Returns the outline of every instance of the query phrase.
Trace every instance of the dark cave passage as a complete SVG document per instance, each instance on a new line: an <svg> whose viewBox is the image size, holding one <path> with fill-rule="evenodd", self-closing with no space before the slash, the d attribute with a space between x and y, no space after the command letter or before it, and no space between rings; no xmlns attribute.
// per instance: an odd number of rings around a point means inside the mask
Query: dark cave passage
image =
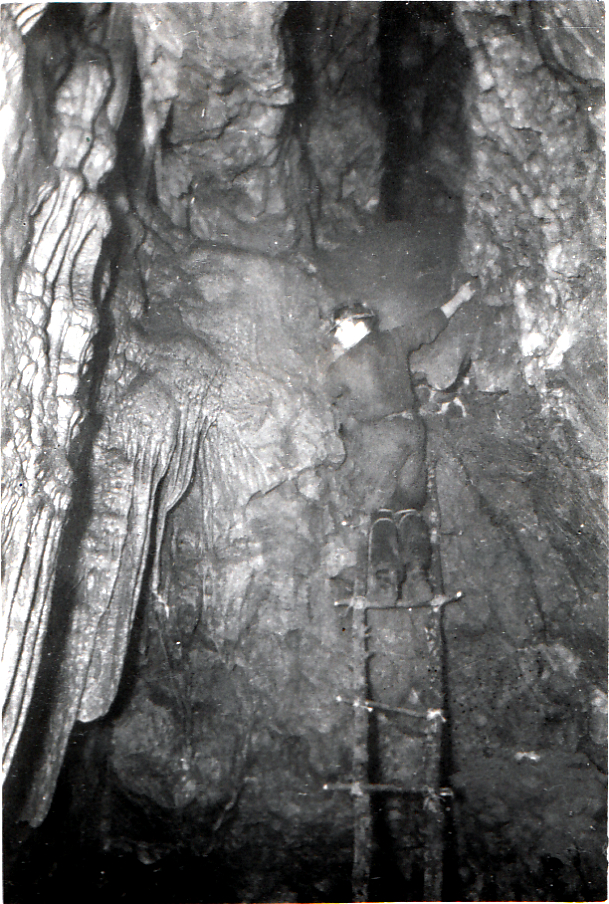
<svg viewBox="0 0 609 904"><path fill-rule="evenodd" d="M392 2L379 4L377 45L379 65L373 79L367 81L353 68L345 72L338 89L347 96L360 94L381 113L384 135L380 187L379 212L384 221L415 220L425 217L428 209L447 215L460 207L469 160L467 128L464 111L464 93L471 70L469 55L462 36L454 24L452 4L439 2L427 3ZM323 50L323 28L330 29L330 40L345 27L336 8L324 18L315 15L311 2L291 2L282 20L282 32L288 68L293 78L294 100L288 122L298 137L307 166L311 166L308 149L311 129L323 100L325 78L315 57ZM323 191L323 181L313 176L317 191Z"/></svg>
<svg viewBox="0 0 609 904"><path fill-rule="evenodd" d="M604 273L603 22L599 4L468 4L467 3L109 4L2 6L10 89L3 202L3 312L6 328L3 560L7 592L4 829L5 901L148 899L159 904L432 899L493 900L592 900L605 895L607 740L606 310ZM351 350L338 349L334 311L357 303L374 311L378 326ZM428 493L415 516L436 545L431 567L411 557L401 511L428 480ZM389 540L381 558L392 586L379 592L371 528L380 511Z"/></svg>
<svg viewBox="0 0 609 904"><path fill-rule="evenodd" d="M462 37L454 25L452 3L381 3L379 15L381 102L386 121L386 132L380 207L387 220L402 220L420 214L421 200L445 211L460 204L469 159L467 129L463 110L464 92L470 72L469 55Z"/></svg>

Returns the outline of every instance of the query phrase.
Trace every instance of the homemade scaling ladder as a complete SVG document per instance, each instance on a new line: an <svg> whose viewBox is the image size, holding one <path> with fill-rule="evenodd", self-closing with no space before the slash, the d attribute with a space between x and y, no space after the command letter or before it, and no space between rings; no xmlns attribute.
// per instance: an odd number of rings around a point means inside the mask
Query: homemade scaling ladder
<svg viewBox="0 0 609 904"><path fill-rule="evenodd" d="M428 482L428 498L431 504L428 518L433 552L431 574L435 595L428 603L413 605L397 600L397 586L393 597L380 602L364 594L360 585L351 600L334 604L352 609L352 643L353 701L346 701L337 696L337 703L353 702L353 745L352 776L349 782L324 784L325 791L349 792L353 797L354 829L352 882L352 899L355 903L368 901L372 843L372 796L378 794L418 794L422 795L426 822L426 835L424 853L424 901L440 901L442 893L445 810L442 798L453 796L450 789L441 787L441 748L442 726L445 721L442 676L441 622L444 605L461 600L463 593L458 593L451 597L444 595L440 555L440 522L434 471L430 466ZM409 609L428 607L429 614L425 628L428 656L428 706L426 710L402 707L389 707L369 699L367 662L370 655L367 648L368 633L367 614L370 609ZM424 722L424 785L374 784L370 783L368 750L369 716L376 710L404 715Z"/></svg>

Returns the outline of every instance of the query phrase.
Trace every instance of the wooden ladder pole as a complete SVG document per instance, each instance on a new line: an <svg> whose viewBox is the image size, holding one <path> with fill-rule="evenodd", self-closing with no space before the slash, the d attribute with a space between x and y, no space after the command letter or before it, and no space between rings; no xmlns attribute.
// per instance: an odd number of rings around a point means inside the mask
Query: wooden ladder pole
<svg viewBox="0 0 609 904"><path fill-rule="evenodd" d="M424 856L424 901L442 901L445 823L444 804L439 794L441 786L441 759L442 727L445 720L442 679L441 620L443 616L443 606L432 606L425 628L428 651L428 685L430 718L428 717L425 730L426 738L425 775L426 796L424 805L426 812L426 842ZM430 462L428 474L428 499L430 503L429 522L432 547L432 577L436 597L444 594L440 552L440 517L435 476L435 462Z"/></svg>
<svg viewBox="0 0 609 904"><path fill-rule="evenodd" d="M353 707L353 760L352 773L354 786L353 797L354 832L352 882L352 897L355 902L367 902L370 873L372 838L372 817L370 792L366 787L369 781L369 759L368 755L369 711L363 704ZM364 702L368 696L367 679L367 614L365 597L359 596L354 599L352 622L352 656L354 700Z"/></svg>

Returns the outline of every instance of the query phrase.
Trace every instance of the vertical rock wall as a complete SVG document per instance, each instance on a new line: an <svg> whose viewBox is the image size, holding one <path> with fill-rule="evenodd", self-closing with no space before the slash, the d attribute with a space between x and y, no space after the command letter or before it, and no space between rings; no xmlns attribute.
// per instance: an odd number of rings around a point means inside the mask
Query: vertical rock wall
<svg viewBox="0 0 609 904"><path fill-rule="evenodd" d="M603 486L606 430L606 322L604 270L604 211L605 181L602 131L599 127L599 110L603 108L602 65L604 18L598 3L578 4L577 12L560 3L544 8L542 19L520 3L508 17L502 4L459 4L457 21L468 44L475 72L468 100L472 161L465 197L467 213L462 258L466 268L482 277L486 307L476 312L478 339L470 349L477 388L489 393L516 388L515 376L524 378L524 387L537 390L541 413L551 431L553 425L566 432L563 462L572 472L570 497L583 500L579 531L590 537L589 548L606 540L603 513ZM564 34L578 35L568 69L562 64L559 49L550 58L550 46ZM481 327L485 320L496 322L495 338ZM590 571L583 556L581 572Z"/></svg>
<svg viewBox="0 0 609 904"><path fill-rule="evenodd" d="M501 4L460 5L457 18L472 54L475 76L469 106L472 159L466 199L467 217L463 262L486 281L492 303L513 300L519 323L519 343L527 383L547 393L553 376L567 356L565 370L586 366L582 359L593 357L598 364L604 358L602 345L592 346L594 335L603 343L604 305L600 263L604 255L604 171L602 130L598 128L600 109L604 109L601 72L604 20L598 3L578 4L578 14L587 9L586 23L578 26L588 43L579 45L579 55L586 62L581 77L541 54L537 35L561 35L570 25L562 16L564 4L554 4L543 12L543 22L521 3L510 18ZM572 389L549 391L557 407L576 404ZM503 300L493 292L493 281L500 279ZM576 23L571 23L570 33L577 33ZM591 58L598 62L590 73Z"/></svg>
<svg viewBox="0 0 609 904"><path fill-rule="evenodd" d="M375 211L378 206L384 141L384 121L379 107L380 91L378 77L379 55L377 45L379 4L375 2L338 4L322 2L313 4L296 3L291 6L284 21L284 31L297 94L294 125L303 151L304 161L310 168L310 177L320 193L314 214L355 225L364 213ZM318 239L323 242L323 229L317 224Z"/></svg>
<svg viewBox="0 0 609 904"><path fill-rule="evenodd" d="M464 197L466 219L462 251L463 268L480 276L484 290L460 310L433 349L413 355L413 368L422 370L434 391L426 401L430 458L435 462L441 511L445 582L466 592L464 603L446 616L454 762L462 845L470 852L461 863L462 879L480 885L470 893L497 900L517 896L523 862L530 868L531 895L550 861L565 895L576 894L581 872L590 879L602 857L602 805L606 756L606 323L604 265L604 162L598 112L602 104L603 11L599 4L548 4L456 3L455 17L474 66L466 97L471 160ZM549 776L578 797L545 794ZM511 849L518 867L511 868L507 851ZM488 862L495 863L493 880L488 876Z"/></svg>
<svg viewBox="0 0 609 904"><path fill-rule="evenodd" d="M153 6L143 5L133 7L133 25L140 73L146 149L154 169L154 182L159 204L177 226L186 226L201 239L260 251L277 252L292 246L306 234L307 224L300 199L299 147L283 128L287 105L293 100L290 76L286 68L279 25L287 4L266 2L235 4L201 3Z"/></svg>
<svg viewBox="0 0 609 904"><path fill-rule="evenodd" d="M438 209L454 209L461 198L469 161L466 118L464 114L463 94L470 72L468 53L462 36L456 27L453 14L454 4L433 2L413 4L384 4L380 16L380 31L382 99L387 118L386 144L382 185L384 212L390 220L416 215L418 200L422 216L431 204Z"/></svg>
<svg viewBox="0 0 609 904"><path fill-rule="evenodd" d="M42 63L47 47L38 45L45 18L20 32L9 9L3 11L3 72L6 82L3 111L3 311L6 347L3 357L4 442L3 499L3 569L5 646L4 775L10 764L30 700L47 623L60 534L70 501L73 473L69 459L83 415L81 388L97 325L100 288L94 280L102 243L110 228L110 217L96 188L115 160L112 133L123 113L122 85L113 85L111 66L103 50L96 48L93 22L90 44L68 29L48 27L47 38L56 55L46 58L51 68L45 72ZM72 65L68 78L54 79L68 62ZM44 120L37 115L41 107L48 110ZM114 23L122 17L118 11L112 15Z"/></svg>
<svg viewBox="0 0 609 904"><path fill-rule="evenodd" d="M263 407L275 394L269 368L285 379L281 365L256 362L250 377L244 362L265 333L252 338L249 325L236 345L223 334L209 345L181 325L180 298L151 310L150 271L159 265L144 254L137 263L127 257L155 230L165 234L174 255L185 253L196 237L273 251L294 243L301 212L300 198L289 194L299 175L298 143L281 133L285 106L292 98L278 27L283 4L197 5L176 7L84 8L66 22L43 16L31 43L32 75L39 135L30 134L14 113L7 148L25 159L9 160L16 176L6 184L17 200L3 209L32 217L32 248L20 269L14 263L25 247L22 229L8 230L6 261L20 294L7 300L9 331L24 320L23 336L10 337L11 352L23 347L22 360L7 357L10 416L19 422L8 446L6 578L16 602L9 612L6 662L17 678L9 686L9 761L15 749L35 681L48 614L58 543L68 507L73 476L67 455L75 449L80 417L86 410L85 371L109 275L106 271L93 296L93 281L102 239L111 228L107 207L95 191L114 165L116 132L128 102L140 95L143 125L144 171L152 165L159 207L192 232L181 232L140 206L141 225L131 218L116 262L123 269L103 328L113 338L103 382L93 388L98 416L86 446L91 460L79 462L83 494L67 536L79 535L59 585L65 630L49 660L55 694L25 817L36 825L46 814L74 720L91 721L106 713L115 696L150 552L156 557L149 589L161 612L158 557L167 515L191 483L199 442L215 409L220 445L210 442L206 468L212 467L210 506L231 522L250 497L341 451L325 404L308 389L300 399L289 386L277 393L276 410L260 423L253 398ZM10 102L25 109L20 32L14 28L16 68ZM114 210L116 230L126 229L125 197L119 192ZM220 266L211 284L213 297L231 265ZM213 379L232 366L233 376L222 380L222 404ZM24 396L25 377L36 384L32 399ZM28 197L39 167L41 192ZM138 76L133 74L132 30L137 52ZM294 352L284 336L278 346L291 358ZM206 183L193 202L196 180ZM270 294L279 304L283 283ZM251 283L237 263L238 279ZM244 416L252 425L244 440ZM180 180L186 171L190 196Z"/></svg>
<svg viewBox="0 0 609 904"><path fill-rule="evenodd" d="M160 242L151 240L140 254L146 260L148 312L139 322L167 346L166 387L178 375L171 361L187 337L213 351L212 380L206 403L210 416L200 442L191 479L182 500L159 513L156 548L159 559L144 599L146 605L135 679L125 706L106 729L109 741L107 798L115 802L121 794L136 795L135 810L145 822L162 806L171 836L139 838L118 818L99 829L110 850L121 847L153 862L179 845L202 857L217 846L221 857L231 858L241 897L272 896L277 873L289 873L289 851L305 848L313 859L319 824L326 826L328 851L341 850L352 818L348 799L338 804L321 790L321 779L336 777L348 756L349 709L338 707L333 698L348 685L348 639L333 609L331 577L346 564L355 565L357 539L336 507L336 493L325 492L344 453L322 388L330 301L312 277L291 264L258 256L194 245L188 254L168 254ZM187 807L190 840L179 840L177 820ZM90 548L80 555L81 568L90 570L95 562ZM159 367L159 345L146 364L146 371ZM191 384L197 356L193 348L187 368ZM269 846L267 831L280 834L282 842ZM167 309L174 311L172 329L167 330ZM174 383L170 396L179 397L179 383Z"/></svg>

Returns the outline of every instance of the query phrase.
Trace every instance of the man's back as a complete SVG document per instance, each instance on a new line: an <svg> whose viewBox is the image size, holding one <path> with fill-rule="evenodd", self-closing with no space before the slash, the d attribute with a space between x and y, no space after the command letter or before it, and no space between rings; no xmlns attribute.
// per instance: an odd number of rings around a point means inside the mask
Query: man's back
<svg viewBox="0 0 609 904"><path fill-rule="evenodd" d="M448 321L440 309L436 309L411 325L404 326L388 331L372 332L353 348L343 354L331 365L328 375L329 388L344 416L352 417L363 423L374 422L391 415L415 410L415 400L408 363L409 353L423 344L433 341Z"/></svg>

